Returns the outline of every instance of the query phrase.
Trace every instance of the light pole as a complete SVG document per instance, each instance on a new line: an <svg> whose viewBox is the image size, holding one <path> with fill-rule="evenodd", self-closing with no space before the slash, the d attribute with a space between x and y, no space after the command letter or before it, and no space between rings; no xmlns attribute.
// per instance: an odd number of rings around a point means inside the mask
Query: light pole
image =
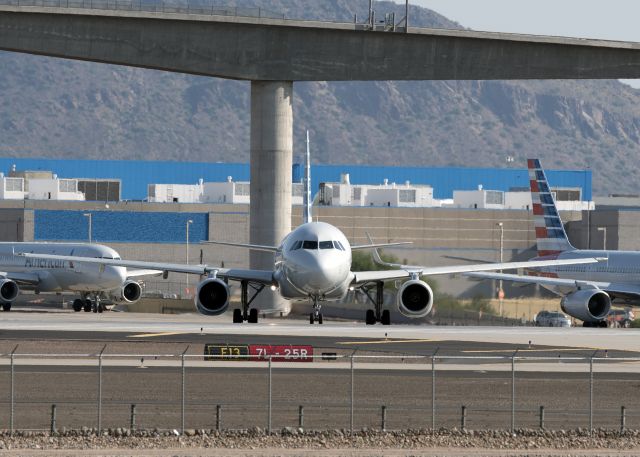
<svg viewBox="0 0 640 457"><path fill-rule="evenodd" d="M603 233L603 250L606 250L607 248L607 228L605 227L599 227L598 226L597 231L602 231Z"/></svg>
<svg viewBox="0 0 640 457"><path fill-rule="evenodd" d="M92 213L83 213L83 216L88 217L88 239L89 243L92 243Z"/></svg>
<svg viewBox="0 0 640 457"><path fill-rule="evenodd" d="M189 231L190 223L191 225L194 221L190 219L186 221L186 263L188 266L189 262ZM186 280L186 288L188 291L189 287L189 276L187 273Z"/></svg>
<svg viewBox="0 0 640 457"><path fill-rule="evenodd" d="M504 234L504 227L502 221L496 224L500 229L500 257L499 259L500 263L503 263L503 256ZM504 296L503 287L503 282L501 278L499 281L498 295L499 301L499 313L501 317L503 314L503 300ZM502 273L502 270L499 271Z"/></svg>

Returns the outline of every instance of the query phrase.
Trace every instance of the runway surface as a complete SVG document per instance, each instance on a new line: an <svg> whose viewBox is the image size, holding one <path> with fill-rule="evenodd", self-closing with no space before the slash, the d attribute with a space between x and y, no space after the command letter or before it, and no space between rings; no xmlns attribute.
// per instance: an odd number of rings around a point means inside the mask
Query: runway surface
<svg viewBox="0 0 640 457"><path fill-rule="evenodd" d="M430 427L435 404L437 426L459 426L461 405L467 406L469 427L505 428L511 420L511 394L515 391L517 422L523 426L537 426L539 406L545 405L548 427L586 426L590 380L588 357L596 353L600 358L594 366L593 389L595 423L613 427L620 422L620 404L627 408L629 426L640 426L640 400L636 393L640 371L639 332L633 329L557 329L518 327L365 326L362 322L338 322L312 326L294 319L266 319L258 324L232 325L226 316L212 318L196 315L153 315L124 313L20 312L0 313L0 392L9 392L12 378L17 428L47 429L53 404L57 404L60 427L94 426L100 385L104 426L128 426L131 405L136 404L140 427L179 428L181 420L181 393L184 385L187 428L213 428L217 404L222 406L225 428L265 427L271 398L274 427L293 426L298 422L298 406L304 406L308 428L345 428L350 422L351 388L356 427L379 427L382 406L387 407L388 428ZM337 354L337 360L316 359L313 363L274 362L270 375L267 361L211 361L204 358L204 344L313 345L315 355ZM518 357L513 378L510 357L517 351ZM9 398L0 399L0 411L10 408ZM15 349L13 378L8 354ZM433 371L430 356L436 351L439 358ZM352 372L348 354L358 355ZM6 427L7 414L0 415L0 428ZM105 350L100 373L97 354ZM186 353L183 377L181 353ZM531 357L545 357L544 362Z"/></svg>
<svg viewBox="0 0 640 457"><path fill-rule="evenodd" d="M423 325L366 326L361 322L335 322L312 326L303 321L292 319L264 319L258 324L231 324L228 316L210 317L192 314L180 315L159 315L109 312L102 314L62 312L13 312L0 314L0 340L36 339L112 341L117 340L193 343L251 344L296 344L343 350L428 355L437 350L439 354L456 355L509 355L514 353L534 355L590 355L597 351L599 356L618 357L640 356L640 330L631 329L555 328L518 327L450 327Z"/></svg>

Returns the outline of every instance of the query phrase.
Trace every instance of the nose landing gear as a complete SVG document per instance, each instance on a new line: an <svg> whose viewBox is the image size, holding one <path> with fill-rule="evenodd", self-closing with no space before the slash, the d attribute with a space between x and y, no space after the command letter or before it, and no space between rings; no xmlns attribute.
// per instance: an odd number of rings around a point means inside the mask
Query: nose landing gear
<svg viewBox="0 0 640 457"><path fill-rule="evenodd" d="M319 301L317 296L313 296L315 297L312 297L313 301L313 312L309 314L310 320L310 324L313 325L316 321L319 325L323 324L323 316L321 312L320 313L321 307L321 305Z"/></svg>

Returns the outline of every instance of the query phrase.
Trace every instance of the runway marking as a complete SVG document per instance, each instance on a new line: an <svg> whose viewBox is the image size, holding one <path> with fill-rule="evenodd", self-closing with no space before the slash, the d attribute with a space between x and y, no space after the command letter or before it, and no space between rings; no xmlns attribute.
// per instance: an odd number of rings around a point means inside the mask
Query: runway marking
<svg viewBox="0 0 640 457"><path fill-rule="evenodd" d="M383 339L385 340L361 341L336 342L336 344L344 345L377 344L383 344L404 343L412 343L427 342L438 341L434 339Z"/></svg>
<svg viewBox="0 0 640 457"><path fill-rule="evenodd" d="M540 349L518 349L518 352L567 352L576 351L597 350L601 351L601 349L595 348L590 348L587 347L583 348L562 348ZM466 353L513 353L515 349L511 349L495 350L465 350L459 352Z"/></svg>
<svg viewBox="0 0 640 457"><path fill-rule="evenodd" d="M146 333L131 335L126 336L129 338L140 338L153 337L162 336L179 335L193 333L191 332L163 332L159 333Z"/></svg>

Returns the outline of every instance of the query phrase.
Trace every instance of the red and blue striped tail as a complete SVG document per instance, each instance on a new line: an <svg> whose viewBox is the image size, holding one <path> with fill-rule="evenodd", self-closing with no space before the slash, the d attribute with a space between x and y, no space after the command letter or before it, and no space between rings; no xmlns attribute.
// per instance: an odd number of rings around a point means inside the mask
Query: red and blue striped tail
<svg viewBox="0 0 640 457"><path fill-rule="evenodd" d="M534 220L535 231L537 243L538 256L542 257L555 256L564 251L574 250L575 248L570 244L556 206L554 198L550 190L546 176L538 159L528 159L528 165Z"/></svg>

